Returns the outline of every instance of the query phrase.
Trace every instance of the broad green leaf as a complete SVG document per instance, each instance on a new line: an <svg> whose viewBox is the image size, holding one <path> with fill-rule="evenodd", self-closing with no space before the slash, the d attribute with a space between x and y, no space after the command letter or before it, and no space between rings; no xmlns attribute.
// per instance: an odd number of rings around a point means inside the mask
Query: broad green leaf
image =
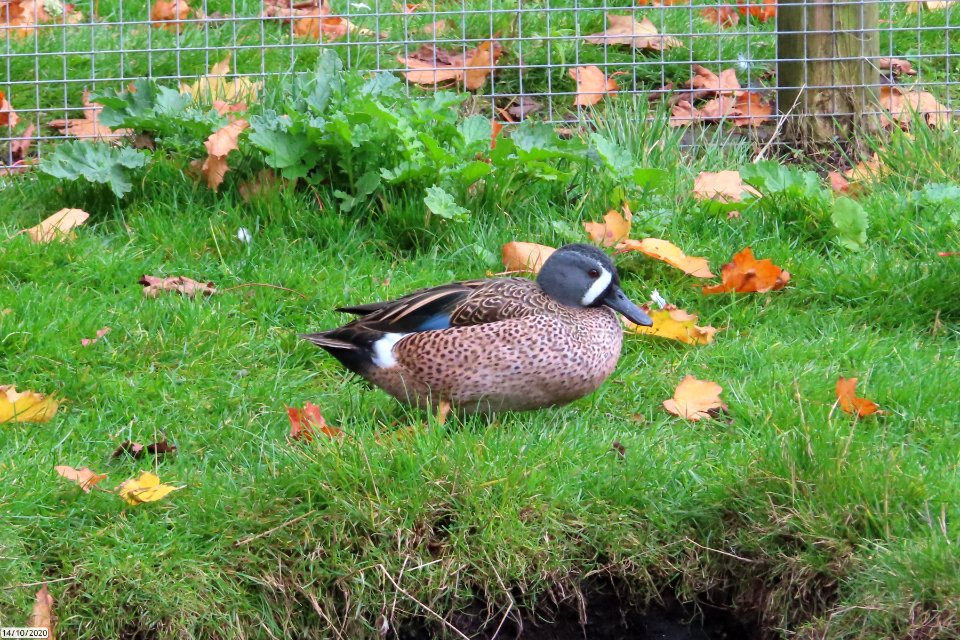
<svg viewBox="0 0 960 640"><path fill-rule="evenodd" d="M472 153L481 152L489 149L492 137L492 125L490 120L483 116L475 115L465 119L459 126L458 130L463 138L463 149L467 154Z"/></svg>
<svg viewBox="0 0 960 640"><path fill-rule="evenodd" d="M869 226L869 221L867 213L859 203L847 197L838 197L834 203L831 218L837 234L836 239L841 246L854 251L864 248L867 240L867 230Z"/></svg>
<svg viewBox="0 0 960 640"><path fill-rule="evenodd" d="M666 188L669 185L671 173L664 169L650 168L636 168L633 173L633 181L636 186L644 190L654 191Z"/></svg>
<svg viewBox="0 0 960 640"><path fill-rule="evenodd" d="M464 164L459 170L453 169L457 178L465 185L469 185L486 176L493 172L493 168L489 163L477 160Z"/></svg>
<svg viewBox="0 0 960 640"><path fill-rule="evenodd" d="M824 190L816 173L783 166L775 161L768 160L749 164L740 169L740 174L743 181L758 190L764 195L779 194L791 194L811 198L823 194Z"/></svg>
<svg viewBox="0 0 960 640"><path fill-rule="evenodd" d="M453 196L438 186L432 186L427 189L427 194L423 201L431 213L447 219L464 220L470 211L457 204Z"/></svg>
<svg viewBox="0 0 960 640"><path fill-rule="evenodd" d="M40 167L43 172L62 179L73 180L83 178L90 182L108 185L117 197L122 197L132 189L130 170L144 167L150 158L146 153L127 147L116 147L104 143L69 141L58 145L52 154L41 163Z"/></svg>
<svg viewBox="0 0 960 640"><path fill-rule="evenodd" d="M362 95L377 96L385 94L392 94L401 81L399 77L392 73L382 72L375 75L364 83L360 91Z"/></svg>
<svg viewBox="0 0 960 640"><path fill-rule="evenodd" d="M630 177L633 175L636 165L633 157L628 151L613 141L598 133L591 133L590 138L591 144L607 168L616 176L622 179Z"/></svg>

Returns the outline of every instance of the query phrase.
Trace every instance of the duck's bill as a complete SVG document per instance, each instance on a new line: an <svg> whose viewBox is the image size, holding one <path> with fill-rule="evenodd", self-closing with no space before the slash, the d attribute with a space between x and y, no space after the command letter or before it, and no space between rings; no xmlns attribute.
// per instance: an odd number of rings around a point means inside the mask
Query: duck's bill
<svg viewBox="0 0 960 640"><path fill-rule="evenodd" d="M618 286L613 286L608 293L601 301L601 303L618 312L634 324L642 326L652 326L653 322L649 315L627 298L623 291Z"/></svg>

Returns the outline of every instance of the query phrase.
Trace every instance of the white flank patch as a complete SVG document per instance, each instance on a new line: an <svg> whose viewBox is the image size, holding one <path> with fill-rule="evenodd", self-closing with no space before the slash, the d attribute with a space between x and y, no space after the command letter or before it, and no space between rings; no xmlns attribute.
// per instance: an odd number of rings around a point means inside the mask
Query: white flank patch
<svg viewBox="0 0 960 640"><path fill-rule="evenodd" d="M373 353L374 351L373 363L381 368L390 368L396 366L397 361L393 353L393 348L397 342L409 334L399 333L385 333L382 337L373 343Z"/></svg>
<svg viewBox="0 0 960 640"><path fill-rule="evenodd" d="M607 289L611 282L612 278L612 274L605 269L601 269L601 274L583 296L581 303L584 306L588 306L594 303L601 294Z"/></svg>

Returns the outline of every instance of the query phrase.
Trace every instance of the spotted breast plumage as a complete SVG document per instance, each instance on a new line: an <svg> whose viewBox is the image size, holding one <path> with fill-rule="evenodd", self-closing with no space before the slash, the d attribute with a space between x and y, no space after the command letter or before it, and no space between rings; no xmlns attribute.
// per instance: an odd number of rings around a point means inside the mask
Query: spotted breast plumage
<svg viewBox="0 0 960 640"><path fill-rule="evenodd" d="M481 411L526 410L565 404L593 392L614 371L622 347L622 330L615 311L640 325L651 325L650 318L626 297L619 285L619 277L610 258L593 246L576 244L559 248L544 264L535 282L518 277L457 282L417 291L396 300L339 308L360 317L342 327L302 337L326 349L346 367L401 401L423 407L449 403L465 412Z"/></svg>

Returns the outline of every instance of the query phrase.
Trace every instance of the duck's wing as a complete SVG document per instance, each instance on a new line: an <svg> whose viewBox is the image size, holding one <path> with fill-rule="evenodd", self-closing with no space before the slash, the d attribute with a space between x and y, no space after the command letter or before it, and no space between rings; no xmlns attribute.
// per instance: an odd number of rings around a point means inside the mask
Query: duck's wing
<svg viewBox="0 0 960 640"><path fill-rule="evenodd" d="M417 291L397 300L345 307L337 310L362 316L350 324L374 331L397 333L408 333L487 323L515 317L530 315L529 300L544 297L533 281L520 278L503 278L457 282Z"/></svg>

